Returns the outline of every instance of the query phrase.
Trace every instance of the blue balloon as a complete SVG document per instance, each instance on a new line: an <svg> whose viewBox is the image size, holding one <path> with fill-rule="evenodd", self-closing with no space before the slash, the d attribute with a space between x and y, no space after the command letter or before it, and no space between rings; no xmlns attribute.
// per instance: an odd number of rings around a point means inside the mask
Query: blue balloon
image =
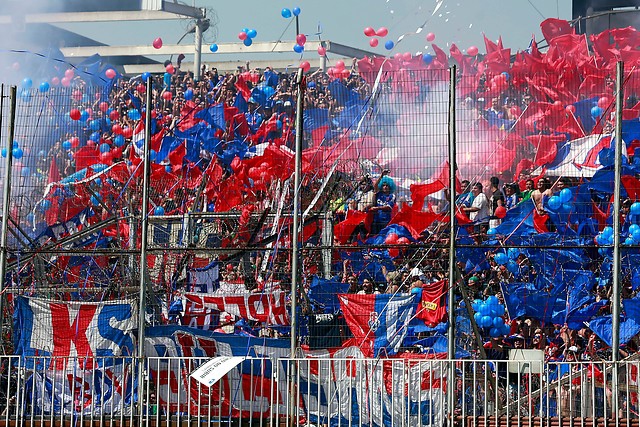
<svg viewBox="0 0 640 427"><path fill-rule="evenodd" d="M424 63L428 65L429 64L431 63L433 59L432 55L425 53L422 58Z"/></svg>
<svg viewBox="0 0 640 427"><path fill-rule="evenodd" d="M171 173L172 171L172 166L170 165L165 165L165 170L167 173Z"/></svg>
<svg viewBox="0 0 640 427"><path fill-rule="evenodd" d="M271 98L274 94L275 93L275 89L273 87L269 86L265 86L262 90L263 92L267 98L267 99Z"/></svg>
<svg viewBox="0 0 640 427"><path fill-rule="evenodd" d="M293 50L297 53L302 53L304 51L304 47L296 43L293 48Z"/></svg>
<svg viewBox="0 0 640 427"><path fill-rule="evenodd" d="M125 139L123 135L122 135L119 134L114 137L114 145L117 147L122 147L125 143Z"/></svg>
<svg viewBox="0 0 640 427"><path fill-rule="evenodd" d="M2 157L5 157L6 159L7 154L7 150L6 148L2 148L1 153Z"/></svg>
<svg viewBox="0 0 640 427"><path fill-rule="evenodd" d="M100 152L103 153L109 152L111 148L109 144L107 143L101 143L99 147Z"/></svg>
<svg viewBox="0 0 640 427"><path fill-rule="evenodd" d="M142 81L146 83L149 78L151 77L151 73L149 72L145 72L141 74Z"/></svg>
<svg viewBox="0 0 640 427"><path fill-rule="evenodd" d="M157 206L154 210L154 215L159 216L161 216L165 214L165 210L164 209L162 206Z"/></svg>
<svg viewBox="0 0 640 427"><path fill-rule="evenodd" d="M496 254L494 258L495 262L500 265L504 265L508 262L508 258L507 255L501 252L500 252Z"/></svg>
<svg viewBox="0 0 640 427"><path fill-rule="evenodd" d="M490 335L492 338L496 338L502 335L502 332L500 328L494 327L490 329Z"/></svg>
<svg viewBox="0 0 640 427"><path fill-rule="evenodd" d="M90 138L88 138L92 141L97 142L100 140L100 133L98 132L93 132L90 136Z"/></svg>
<svg viewBox="0 0 640 427"><path fill-rule="evenodd" d="M141 114L139 110L135 109L134 109L127 111L127 115L130 119L134 120L138 120L141 118Z"/></svg>
<svg viewBox="0 0 640 427"><path fill-rule="evenodd" d="M281 16L286 19L291 18L292 14L291 15L291 10L290 10L287 8L283 8L281 11Z"/></svg>
<svg viewBox="0 0 640 427"><path fill-rule="evenodd" d="M292 11L294 16L298 16L300 14L301 10L299 7L294 7Z"/></svg>
<svg viewBox="0 0 640 427"><path fill-rule="evenodd" d="M80 119L81 121L85 121L88 120L89 116L89 115L88 111L84 110L81 113Z"/></svg>
<svg viewBox="0 0 640 427"><path fill-rule="evenodd" d="M513 260L509 260L506 265L507 270L513 274L515 274L519 272L519 268L518 263Z"/></svg>
<svg viewBox="0 0 640 427"><path fill-rule="evenodd" d="M18 159L22 158L23 154L23 150L17 147L15 148L13 148L12 153L14 158Z"/></svg>
<svg viewBox="0 0 640 427"><path fill-rule="evenodd" d="M507 254L510 259L514 260L518 258L520 254L520 250L517 248L510 248L507 250Z"/></svg>
<svg viewBox="0 0 640 427"><path fill-rule="evenodd" d="M573 209L573 205L570 203L563 203L561 206L561 211L565 213L570 213Z"/></svg>
<svg viewBox="0 0 640 427"><path fill-rule="evenodd" d="M573 195L570 189L566 188L565 188L560 192L559 197L562 202L562 203L566 203L572 200L573 196Z"/></svg>
<svg viewBox="0 0 640 427"><path fill-rule="evenodd" d="M50 85L49 83L45 81L46 82L42 82L39 87L39 91L42 93L45 93L49 91L50 89Z"/></svg>
<svg viewBox="0 0 640 427"><path fill-rule="evenodd" d="M209 46L209 50L213 53L217 52L219 48L217 44L214 43Z"/></svg>
<svg viewBox="0 0 640 427"><path fill-rule="evenodd" d="M630 213L636 215L640 215L640 202L635 202L631 205L630 209Z"/></svg>
<svg viewBox="0 0 640 427"><path fill-rule="evenodd" d="M483 327L490 327L492 324L492 319L490 316L486 315L481 318L481 320L480 325Z"/></svg>
<svg viewBox="0 0 640 427"><path fill-rule="evenodd" d="M92 120L89 124L89 128L94 131L96 131L100 129L100 126L101 124L99 120Z"/></svg>
<svg viewBox="0 0 640 427"><path fill-rule="evenodd" d="M491 306L495 306L499 304L499 299L495 296L493 295L488 297L487 298L485 302L485 303Z"/></svg>
<svg viewBox="0 0 640 427"><path fill-rule="evenodd" d="M33 82L30 78L26 77L28 78L24 78L22 82L22 87L26 89L30 89L32 87L33 83Z"/></svg>
<svg viewBox="0 0 640 427"><path fill-rule="evenodd" d="M477 311L474 315L474 319L476 323L479 327L482 318L482 314L478 312Z"/></svg>
<svg viewBox="0 0 640 427"><path fill-rule="evenodd" d="M66 150L68 150L72 148L72 146L71 142L67 140L62 143L62 148Z"/></svg>
<svg viewBox="0 0 640 427"><path fill-rule="evenodd" d="M246 32L246 33L248 37L253 39L254 38L257 36L257 31L255 29L251 29Z"/></svg>
<svg viewBox="0 0 640 427"><path fill-rule="evenodd" d="M493 318L492 323L495 328L501 328L501 327L504 323L503 319L501 317L497 316Z"/></svg>
<svg viewBox="0 0 640 427"><path fill-rule="evenodd" d="M562 204L562 203L561 199L557 196L553 196L549 198L548 203L549 208L555 211L557 211L560 207Z"/></svg>
<svg viewBox="0 0 640 427"><path fill-rule="evenodd" d="M282 121L278 120L276 122L277 129L280 130L282 129Z"/></svg>
<svg viewBox="0 0 640 427"><path fill-rule="evenodd" d="M495 228L491 228L487 230L487 235L496 235L497 233L497 229Z"/></svg>
<svg viewBox="0 0 640 427"><path fill-rule="evenodd" d="M625 239L624 244L629 246L630 245L634 245L635 243L635 239L631 236L629 236Z"/></svg>
<svg viewBox="0 0 640 427"><path fill-rule="evenodd" d="M388 50L392 50L394 47L394 42L391 40L389 40L385 42L385 48Z"/></svg>
<svg viewBox="0 0 640 427"><path fill-rule="evenodd" d="M634 230L634 232L632 234L633 239L637 242L640 242L640 230Z"/></svg>
<svg viewBox="0 0 640 427"><path fill-rule="evenodd" d="M244 46L248 46L247 47L251 46L253 42L251 38L248 37L243 40L243 42Z"/></svg>
<svg viewBox="0 0 640 427"><path fill-rule="evenodd" d="M507 81L510 79L510 76L508 72L502 72L501 74L505 76Z"/></svg>
<svg viewBox="0 0 640 427"><path fill-rule="evenodd" d="M248 27L244 27L242 30L242 32L247 33L249 32L249 28Z"/></svg>
<svg viewBox="0 0 640 427"><path fill-rule="evenodd" d="M34 224L33 223L35 219L35 215L31 212L26 216L27 221L32 224Z"/></svg>
<svg viewBox="0 0 640 427"><path fill-rule="evenodd" d="M613 235L613 228L610 226L608 226L603 229L602 233L601 233L603 237L608 239L610 237Z"/></svg>
<svg viewBox="0 0 640 427"><path fill-rule="evenodd" d="M40 206L41 210L44 211L48 210L51 206L51 201L47 199L46 199L44 200L43 200Z"/></svg>
<svg viewBox="0 0 640 427"><path fill-rule="evenodd" d="M631 224L629 227L629 233L632 234L639 233L640 231L640 225L636 224Z"/></svg>
<svg viewBox="0 0 640 427"><path fill-rule="evenodd" d="M504 315L506 310L504 305L502 304L498 304L496 308L496 315L500 317Z"/></svg>
<svg viewBox="0 0 640 427"><path fill-rule="evenodd" d="M593 118L597 119L598 118L602 115L603 111L603 110L601 107L595 106L591 109L591 114Z"/></svg>
<svg viewBox="0 0 640 427"><path fill-rule="evenodd" d="M184 92L184 96L185 100L189 100L193 99L194 93L192 89L188 89Z"/></svg>
<svg viewBox="0 0 640 427"><path fill-rule="evenodd" d="M507 324L504 324L502 327L502 335L506 335L510 334L511 326Z"/></svg>
<svg viewBox="0 0 640 427"><path fill-rule="evenodd" d="M484 302L480 304L478 311L480 313L484 316L485 315L489 315L491 311L491 309L490 305L489 305Z"/></svg>

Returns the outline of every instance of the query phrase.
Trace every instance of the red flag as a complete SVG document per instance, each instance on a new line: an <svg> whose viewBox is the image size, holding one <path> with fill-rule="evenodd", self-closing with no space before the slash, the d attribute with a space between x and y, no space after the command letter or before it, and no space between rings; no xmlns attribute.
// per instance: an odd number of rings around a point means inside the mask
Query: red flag
<svg viewBox="0 0 640 427"><path fill-rule="evenodd" d="M569 34L574 34L574 30L571 26L568 21L554 18L549 18L540 23L541 31L544 37L549 43L555 38L562 35Z"/></svg>
<svg viewBox="0 0 640 427"><path fill-rule="evenodd" d="M60 181L61 177L57 164L57 160L56 156L53 156L51 160L47 183L57 182Z"/></svg>
<svg viewBox="0 0 640 427"><path fill-rule="evenodd" d="M404 226L412 235L416 239L420 237L421 233L435 221L437 220L442 221L446 216L442 214L436 214L430 211L424 212L420 210L417 210L407 204L404 204L399 212L393 216L389 224L396 224Z"/></svg>
<svg viewBox="0 0 640 427"><path fill-rule="evenodd" d="M92 165L100 163L99 156L99 151L94 147L84 146L75 153L74 157L76 165L76 171L79 171L88 167Z"/></svg>
<svg viewBox="0 0 640 427"><path fill-rule="evenodd" d="M349 239L358 225L362 224L366 224L368 217L368 213L353 210L347 212L347 216L345 220L337 224L334 228L334 234L337 241L342 244L346 243Z"/></svg>
<svg viewBox="0 0 640 427"><path fill-rule="evenodd" d="M563 135L545 135L541 134L539 135L531 135L526 137L533 146L535 148L536 156L534 161L535 165L540 166L550 163L554 160L557 154L557 144L564 142L567 138Z"/></svg>
<svg viewBox="0 0 640 427"><path fill-rule="evenodd" d="M547 214L542 215L538 213L536 209L534 209L533 212L533 223L535 230L539 233L545 233L550 231L547 227L546 223L549 219L549 215Z"/></svg>
<svg viewBox="0 0 640 427"><path fill-rule="evenodd" d="M432 182L427 184L411 184L410 189L413 209L416 211L421 211L424 205L424 201L425 197L436 192L441 190L445 188L445 186L440 180L436 180Z"/></svg>
<svg viewBox="0 0 640 427"><path fill-rule="evenodd" d="M442 280L437 282L423 285L422 292L422 298L416 314L416 317L423 320L428 327L433 327L446 320L447 314L447 305L446 301L448 280Z"/></svg>

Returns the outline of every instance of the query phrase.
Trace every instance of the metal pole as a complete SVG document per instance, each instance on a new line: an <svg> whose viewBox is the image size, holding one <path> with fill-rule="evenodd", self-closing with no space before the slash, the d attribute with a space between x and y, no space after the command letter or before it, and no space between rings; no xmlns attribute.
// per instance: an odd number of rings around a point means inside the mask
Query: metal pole
<svg viewBox="0 0 640 427"><path fill-rule="evenodd" d="M145 133L143 167L143 185L141 215L141 239L140 262L139 295L138 357L144 357L145 321L146 315L146 281L148 273L147 263L148 217L150 165L150 160L149 156L151 137L151 112L153 108L152 101L152 79L150 76L146 82L146 101L145 124Z"/></svg>
<svg viewBox="0 0 640 427"><path fill-rule="evenodd" d="M203 35L202 26L202 20L198 19L196 22L195 31L195 42L194 65L194 81L199 81L201 77L201 73L202 39Z"/></svg>
<svg viewBox="0 0 640 427"><path fill-rule="evenodd" d="M296 111L296 123L294 189L293 225L292 236L292 269L291 292L291 322L290 345L290 355L291 361L289 375L289 393L290 425L297 425L296 372L294 360L297 348L297 306L299 267L299 226L301 209L300 202L300 189L302 154L303 122L304 81L302 68L299 68L296 78L296 82L298 89Z"/></svg>
<svg viewBox="0 0 640 427"><path fill-rule="evenodd" d="M613 363L612 388L614 391L618 389L620 334L620 306L621 302L620 275L620 203L621 181L622 155L622 132L623 88L624 62L618 61L616 69L616 107L615 148L614 181L614 201L613 224L614 243L613 258L612 326L612 359ZM619 417L617 417L619 405L619 399L618 394L614 392L613 403L613 413L616 421L615 426L619 425Z"/></svg>
<svg viewBox="0 0 640 427"><path fill-rule="evenodd" d="M15 133L15 124L17 91L16 86L11 86L10 91L10 111L9 132L6 149L7 152L6 157L3 196L2 232L0 238L0 335L0 345L4 344L2 339L3 323L4 318L3 313L4 306L3 301L4 301L5 279L7 267L7 256L8 250L7 246L8 234L8 226L10 206L11 188L11 176L13 156L12 152ZM0 130L2 123L2 117L4 101L4 83L0 90Z"/></svg>
<svg viewBox="0 0 640 427"><path fill-rule="evenodd" d="M456 224L455 220L456 206L456 133L456 111L455 107L456 66L454 65L450 68L449 113L449 179L449 213L450 217L449 260L448 319L449 323L448 332L448 358L450 366L449 377L447 383L448 407L449 421L452 426L453 422L455 399L455 327L455 286L457 283L456 279L455 260L455 238Z"/></svg>
<svg viewBox="0 0 640 427"><path fill-rule="evenodd" d="M617 63L616 74L616 116L615 139L614 192L613 233L614 237L613 260L612 324L612 361L616 362L619 361L620 318L620 302L621 294L619 277L620 269L620 202L622 154L622 120L623 98L623 88L622 84L624 67L624 63L621 61Z"/></svg>

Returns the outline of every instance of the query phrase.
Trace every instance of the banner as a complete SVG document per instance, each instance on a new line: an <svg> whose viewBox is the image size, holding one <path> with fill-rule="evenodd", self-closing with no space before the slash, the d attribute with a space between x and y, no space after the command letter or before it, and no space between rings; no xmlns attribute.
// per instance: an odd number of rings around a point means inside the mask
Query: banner
<svg viewBox="0 0 640 427"><path fill-rule="evenodd" d="M133 381L131 370L132 365L131 361L119 365L98 369L76 369L72 372L47 370L34 372L25 380L25 397L31 404L34 416L43 415L78 415L125 414L131 407L131 401Z"/></svg>
<svg viewBox="0 0 640 427"><path fill-rule="evenodd" d="M289 362L289 340L261 339L220 334L176 326L148 328L144 347L149 358L150 380L155 384L160 405L170 412L189 411L194 416L268 417L287 414L290 386L288 382ZM423 355L411 354L386 359L368 360L357 346L330 350L307 351L297 365L296 401L302 422L334 426L347 424L348 420L359 425L380 426L396 424L403 420L409 425L432 426L442 425L445 407L446 377L446 361L432 360ZM206 387L189 376L212 357L248 357L211 387Z"/></svg>
<svg viewBox="0 0 640 427"><path fill-rule="evenodd" d="M197 306L223 311L240 318L253 321L264 322L274 325L289 325L289 316L287 312L286 301L286 293L278 291L271 293L266 293L256 294L248 293L232 295L220 295L189 293L185 294L186 300L197 304Z"/></svg>
<svg viewBox="0 0 640 427"><path fill-rule="evenodd" d="M15 354L23 356L42 356L37 359L40 366L46 360L50 364L49 369L76 369L72 366L67 366L67 361L76 358L81 369L118 363L116 357L133 355L134 349L134 341L133 330L137 328L137 319L134 301L124 300L111 301L103 303L65 302L19 296L15 301L14 324L14 338ZM27 368L33 368L34 359L26 358Z"/></svg>

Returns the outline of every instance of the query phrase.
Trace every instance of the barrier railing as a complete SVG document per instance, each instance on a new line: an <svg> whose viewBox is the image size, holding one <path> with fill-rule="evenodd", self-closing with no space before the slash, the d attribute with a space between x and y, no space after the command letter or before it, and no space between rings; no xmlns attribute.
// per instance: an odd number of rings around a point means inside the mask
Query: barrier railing
<svg viewBox="0 0 640 427"><path fill-rule="evenodd" d="M47 357L27 358L4 356L0 358L0 425L14 425L123 425L165 426L202 424L211 425L391 426L494 425L596 425L617 420L618 425L638 425L638 376L640 362L627 360L617 365L609 362L484 361L454 361L418 358L410 355L400 359L311 358L299 359L248 358L210 387L201 384L189 375L208 359L171 357L146 359L141 379L136 358L61 359ZM447 383L455 380L455 396L447 396ZM448 376L453 367L454 379Z"/></svg>

